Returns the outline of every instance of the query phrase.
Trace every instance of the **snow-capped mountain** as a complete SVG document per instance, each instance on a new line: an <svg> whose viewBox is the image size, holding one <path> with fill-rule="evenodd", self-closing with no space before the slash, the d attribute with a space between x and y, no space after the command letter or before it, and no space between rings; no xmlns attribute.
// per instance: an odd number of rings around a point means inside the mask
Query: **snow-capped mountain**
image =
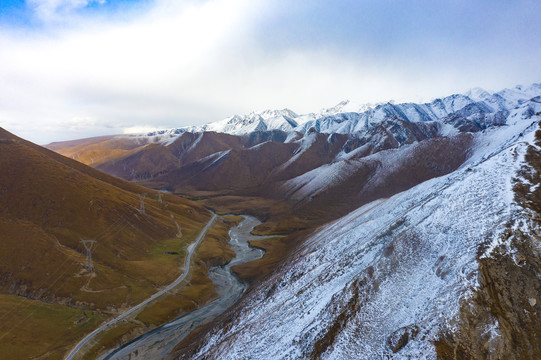
<svg viewBox="0 0 541 360"><path fill-rule="evenodd" d="M541 84L492 93L478 89L421 104L381 104L356 112L348 101L314 114L298 115L286 109L233 117L205 126L206 131L182 129L130 138L89 139L55 146L57 150L89 162L102 171L200 201L219 212L247 213L266 220L254 230L256 234L290 235L271 251L283 251L263 266L255 265L249 271L263 271L265 281L257 284L237 306L219 318L217 325L181 345L174 358L327 359L533 359L541 352L539 307L541 296L541 253L539 242L541 211Z"/></svg>
<svg viewBox="0 0 541 360"><path fill-rule="evenodd" d="M211 131L227 133L235 135L239 135L257 131L278 130L287 131L291 131L296 128L299 124L294 120L299 116L289 109L284 109L282 110L267 110L260 112L241 116L237 115L224 119L224 120L199 127L194 127L192 131L196 132L207 131Z"/></svg>
<svg viewBox="0 0 541 360"><path fill-rule="evenodd" d="M211 331L193 354L178 352L175 358L266 359L447 359L475 358L538 359L541 343L531 335L539 330L539 308L541 289L538 278L541 253L539 242L539 181L541 100L522 102L522 92L513 100L506 98L500 104L518 104L497 126L489 125L486 131L475 133L470 158L454 172L422 183L406 191L370 202L344 217L317 230L273 276L250 293L220 326ZM327 167L318 168L304 184L322 191L331 182L340 181L340 174L347 172L351 161L329 172ZM462 110L473 102L464 96L456 96L419 107L400 105L398 109L422 109L426 115L429 108ZM387 172L406 158L405 148L395 151L395 161L382 166ZM490 105L477 103L477 108L488 111Z"/></svg>
<svg viewBox="0 0 541 360"><path fill-rule="evenodd" d="M152 138L154 142L170 143L184 132L195 132L212 131L237 135L247 134L256 131L280 130L288 132L297 131L305 134L311 129L325 133L336 133L347 134L363 132L388 119L396 118L410 122L426 122L442 120L446 123L453 125L465 118L485 128L485 118L492 118L487 121L492 121L503 116L501 112L508 111L534 97L541 95L541 84L533 84L529 86L518 86L512 89L507 89L494 93L478 88L473 89L464 94L455 94L423 104L409 103L394 104L388 103L373 105L355 105L348 101L344 101L331 108L324 109L319 112L299 115L289 109L277 110L267 110L246 115L237 115L215 122L200 126L193 126L148 133L144 136Z"/></svg>
<svg viewBox="0 0 541 360"><path fill-rule="evenodd" d="M303 123L299 119L306 120L307 115L298 115L288 110L270 111L229 118L221 122L207 125L206 129L223 130L228 126L236 135L216 131L194 132L179 129L165 133L120 138L91 139L65 144L55 144L54 149L66 155L87 163L105 172L128 180L150 182L153 186L179 193L202 192L245 196L248 188L251 195L262 197L272 202L286 201L295 206L295 215L304 222L296 228L313 226L317 221L328 221L339 217L372 200L393 195L434 177L445 175L455 170L470 156L473 134L497 127L505 127L511 116L530 118L539 112L535 109L541 97L541 85L536 84L529 87L519 87L493 94L477 89L471 91L469 95L454 95L424 104L381 104L363 112L339 112L351 105L345 102L331 110L324 110ZM279 233L290 231L289 213L277 210L276 218L265 223ZM290 130L267 130L244 132L251 129L276 127L285 122Z"/></svg>
<svg viewBox="0 0 541 360"><path fill-rule="evenodd" d="M219 121L200 126L192 126L175 129L157 131L142 135L135 135L139 137L149 137L154 139L153 142L170 143L176 139L179 135L185 132L200 132L211 131L236 135L242 135L257 131L278 130L289 132L298 127L298 122L299 116L289 109L283 109L281 110L267 110L259 112L254 112L247 115L235 115Z"/></svg>

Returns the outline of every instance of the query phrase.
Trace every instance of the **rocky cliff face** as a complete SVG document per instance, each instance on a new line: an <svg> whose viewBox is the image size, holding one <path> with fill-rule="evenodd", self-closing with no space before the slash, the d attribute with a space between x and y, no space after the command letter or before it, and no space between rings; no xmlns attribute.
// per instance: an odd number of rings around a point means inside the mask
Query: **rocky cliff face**
<svg viewBox="0 0 541 360"><path fill-rule="evenodd" d="M539 305L541 294L541 191L539 187L541 180L541 131L537 129L524 157L524 163L514 180L514 190L517 208L513 220L508 223L508 227L479 257L479 287L471 298L461 306L457 332L444 334L435 343L439 359L535 359L541 357L541 315Z"/></svg>

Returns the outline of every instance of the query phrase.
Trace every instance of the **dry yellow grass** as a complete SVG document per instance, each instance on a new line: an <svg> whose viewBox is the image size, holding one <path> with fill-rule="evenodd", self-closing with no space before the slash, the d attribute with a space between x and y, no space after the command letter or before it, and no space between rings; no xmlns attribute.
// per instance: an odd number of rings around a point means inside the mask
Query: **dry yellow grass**
<svg viewBox="0 0 541 360"><path fill-rule="evenodd" d="M143 333L208 303L216 298L213 283L207 276L209 267L223 265L232 259L235 255L228 245L229 238L228 233L229 229L239 223L242 218L238 216L227 216L219 219L215 222L198 248L192 261L192 265L190 274L185 282L179 285L174 293L163 296L149 304L132 319L121 323L111 328L100 336L91 348L86 350L84 358L92 359L97 354L103 353L121 344L131 340Z"/></svg>
<svg viewBox="0 0 541 360"><path fill-rule="evenodd" d="M53 304L61 304L72 311L93 310L101 312L104 317L114 314L123 308L135 305L155 292L156 288L168 283L178 276L184 260L183 250L198 234L212 215L200 205L168 194L159 193L105 174L94 169L18 138L0 129L0 294L16 295ZM84 331L75 332L73 337L65 336L65 344L52 344L46 341L49 334L38 327L32 333L34 342L41 344L43 352L53 351L56 347L71 346L84 335ZM26 330L14 328L9 343L0 339L0 355L9 347L25 347ZM97 239L96 246L92 251L93 264L97 272L93 275L84 269L85 251L80 239ZM145 193L143 212L140 206L140 196ZM48 358L61 358L57 354ZM17 305L10 302L6 307Z"/></svg>
<svg viewBox="0 0 541 360"><path fill-rule="evenodd" d="M0 214L1 226L0 241L5 250L0 255L4 283L0 283L0 290L7 291L15 279L21 282L22 295L32 296L39 291L51 298L66 298L85 303L92 307L104 309L124 303L134 303L152 291L154 287L168 282L176 276L183 257L155 251L161 244L166 247L175 242L185 246L200 230L210 216L204 209L171 196L165 196L161 204L156 199L157 193L148 189L136 188L147 193L144 213L140 213L140 194L127 191L114 185L87 175L76 168L72 168L22 143L0 144L0 181L2 210ZM89 277L81 272L84 259L84 249L80 239L97 239L97 245L91 254L98 272L88 285ZM51 292L48 288L51 274L55 274L62 263L68 266L61 272L60 287ZM176 239L177 225L182 229L182 239ZM108 291L106 295L96 296L92 291ZM91 173L96 171L84 169Z"/></svg>
<svg viewBox="0 0 541 360"><path fill-rule="evenodd" d="M133 151L143 147L146 145L138 142L133 139L125 138L116 138L113 136L105 136L86 139L49 144L46 147L58 153L67 157L72 158L85 164L95 166L107 161L116 159L129 154Z"/></svg>
<svg viewBox="0 0 541 360"><path fill-rule="evenodd" d="M50 359L61 358L71 345L86 333L90 331L100 323L103 318L99 313L91 311L74 309L61 305L52 305L37 301L33 301L14 296L0 295L0 359L24 359L37 358Z"/></svg>

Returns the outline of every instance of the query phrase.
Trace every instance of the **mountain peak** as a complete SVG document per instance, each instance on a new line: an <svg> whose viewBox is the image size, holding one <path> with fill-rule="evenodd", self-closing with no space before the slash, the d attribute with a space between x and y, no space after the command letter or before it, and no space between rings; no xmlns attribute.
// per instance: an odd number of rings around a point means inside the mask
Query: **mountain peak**
<svg viewBox="0 0 541 360"><path fill-rule="evenodd" d="M267 109L259 112L255 112L251 114L262 116L261 117L265 120L276 117L285 116L290 118L294 118L298 116L296 113L289 109L285 108L284 109L278 110Z"/></svg>
<svg viewBox="0 0 541 360"><path fill-rule="evenodd" d="M299 115L287 108L279 109L268 109L247 114L231 116L222 120L199 126L192 126L155 133L164 135L163 142L169 142L185 131L194 132L214 131L236 135L247 134L255 131L274 130L306 132L309 128L314 128L321 132L330 133L352 133L366 130L370 124L376 124L391 118L397 118L411 122L419 122L436 121L454 114L464 116L468 112L471 116L473 103L478 103L478 108L484 108L483 113L495 113L499 111L510 110L530 99L541 95L541 84L535 83L529 86L518 86L495 93L478 87L473 88L462 94L453 94L440 98L428 103L397 103L392 101L361 105L344 100L329 108L325 108L316 113L303 114ZM466 110L459 114L462 109Z"/></svg>
<svg viewBox="0 0 541 360"><path fill-rule="evenodd" d="M467 91L465 94L467 96L473 100L477 101L481 101L486 99L493 95L492 94L492 93L484 89L479 87L475 87Z"/></svg>

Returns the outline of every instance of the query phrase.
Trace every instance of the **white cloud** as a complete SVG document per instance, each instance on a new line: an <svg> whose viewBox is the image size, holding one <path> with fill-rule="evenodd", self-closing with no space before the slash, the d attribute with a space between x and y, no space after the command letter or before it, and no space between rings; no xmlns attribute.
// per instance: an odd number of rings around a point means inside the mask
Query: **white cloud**
<svg viewBox="0 0 541 360"><path fill-rule="evenodd" d="M219 49L231 41L250 8L248 0L210 0L198 5L194 2L160 1L149 12L131 20L115 21L83 22L76 28L41 34L0 33L0 99L0 126L5 126L9 118L20 123L20 131L26 133L29 127L39 128L65 136L83 136L80 119L94 119L87 122L99 130L107 129L107 124L120 132L125 128L152 121L174 125L182 119L188 122L201 122L221 113L209 108L213 98L194 98L193 92L201 93L200 88L213 85L200 82L197 78L208 72L219 55ZM32 138L40 142L49 141L43 131L33 133ZM74 121L78 126L65 126Z"/></svg>
<svg viewBox="0 0 541 360"><path fill-rule="evenodd" d="M75 10L86 7L91 3L105 4L106 0L26 0L27 6L31 8L35 12L37 17L44 21L57 21L71 14Z"/></svg>
<svg viewBox="0 0 541 360"><path fill-rule="evenodd" d="M123 133L126 134L140 134L152 132L163 129L162 127L158 127L150 125L140 125L136 126L130 127L123 129Z"/></svg>
<svg viewBox="0 0 541 360"><path fill-rule="evenodd" d="M118 133L138 127L175 127L215 121L230 115L268 108L288 107L297 112L316 111L345 99L355 102L402 101L426 100L476 86L497 89L517 83L540 81L530 69L539 69L535 61L541 57L541 48L532 46L528 58L513 51L507 56L490 57L490 49L484 49L481 57L476 43L457 49L442 43L438 48L428 49L422 56L408 57L409 53L387 56L376 56L359 47L343 48L285 46L279 49L271 48L256 34L260 21L266 17L272 0L155 0L142 10L123 17L78 18L77 24L52 25L41 32L0 31L0 126L39 143L57 140ZM54 10L51 14L88 5L88 0L32 0ZM267 27L267 37L272 37L272 27Z"/></svg>

